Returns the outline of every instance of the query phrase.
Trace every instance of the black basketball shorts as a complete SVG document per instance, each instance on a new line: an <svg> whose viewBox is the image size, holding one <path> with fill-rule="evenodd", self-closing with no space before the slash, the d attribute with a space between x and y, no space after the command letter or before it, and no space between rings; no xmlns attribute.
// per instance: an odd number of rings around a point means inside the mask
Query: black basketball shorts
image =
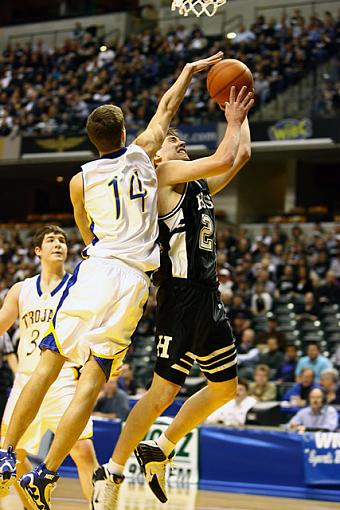
<svg viewBox="0 0 340 510"><path fill-rule="evenodd" d="M217 289L177 279L173 279L168 281L159 288L157 296L156 342L157 354L155 373L169 381L182 386L195 360L199 365L201 370L208 380L214 382L222 382L230 380L237 376L237 356L234 335L220 299L220 295Z"/></svg>

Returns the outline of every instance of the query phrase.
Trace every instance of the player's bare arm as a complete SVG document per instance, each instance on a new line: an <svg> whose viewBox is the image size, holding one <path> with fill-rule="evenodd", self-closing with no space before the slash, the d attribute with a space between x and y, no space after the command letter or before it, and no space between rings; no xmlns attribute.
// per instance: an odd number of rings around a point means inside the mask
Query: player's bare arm
<svg viewBox="0 0 340 510"><path fill-rule="evenodd" d="M3 305L0 310L0 335L2 335L13 325L19 314L19 309L18 304L20 291L23 283L19 282L12 286L7 294L5 299Z"/></svg>
<svg viewBox="0 0 340 510"><path fill-rule="evenodd" d="M85 208L84 204L83 181L82 176L82 172L80 172L71 179L70 184L70 196L73 207L75 221L80 232L84 242L87 247L92 241L94 236L89 227L88 217Z"/></svg>
<svg viewBox="0 0 340 510"><path fill-rule="evenodd" d="M192 161L168 161L160 164L157 168L159 184L159 189L166 188L174 188L179 184L203 178L207 178L225 173L231 170L235 164L241 140L241 127L250 109L254 105L253 92L247 93L246 87L243 87L236 98L235 87L232 87L229 101L225 106L225 115L228 122L227 128L223 138L215 153L211 156Z"/></svg>
<svg viewBox="0 0 340 510"><path fill-rule="evenodd" d="M208 58L191 63L186 64L176 81L169 90L165 93L160 101L156 112L147 127L145 131L136 138L135 143L143 148L152 160L156 153L162 145L172 120L175 116L189 86L194 73L199 72L217 63L222 59L223 53L219 52Z"/></svg>
<svg viewBox="0 0 340 510"><path fill-rule="evenodd" d="M16 375L18 366L18 360L16 354L12 353L5 356L4 357L4 358L7 362L13 374Z"/></svg>
<svg viewBox="0 0 340 510"><path fill-rule="evenodd" d="M242 124L241 131L239 149L236 156L234 164L231 168L221 175L216 176L208 178L208 183L209 189L212 195L216 194L228 185L249 160L251 156L251 142L249 124L247 117Z"/></svg>

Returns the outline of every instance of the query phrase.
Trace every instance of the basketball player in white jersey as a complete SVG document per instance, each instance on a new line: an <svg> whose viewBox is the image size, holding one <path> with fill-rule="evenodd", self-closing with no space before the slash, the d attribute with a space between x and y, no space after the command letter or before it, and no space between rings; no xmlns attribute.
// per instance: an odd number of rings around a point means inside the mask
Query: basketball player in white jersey
<svg viewBox="0 0 340 510"><path fill-rule="evenodd" d="M18 366L14 384L7 403L2 423L2 438L5 434L11 415L17 400L22 390L39 363L41 351L38 346L46 331L63 292L70 277L65 271L64 265L67 255L67 242L66 233L58 226L51 225L44 227L37 231L33 239L33 245L36 255L41 259L41 270L40 274L13 285L7 295L0 313L0 330L1 334L12 326L18 316L20 323L20 338L18 348ZM21 476L30 469L31 465L27 458L27 454L37 455L42 437L47 430L55 432L60 419L75 393L80 367L66 362L57 380L50 388L46 395L38 414L21 439L17 446L17 458L19 462L17 468L17 474ZM92 424L90 420L81 435L80 439L70 453L78 469L80 480L86 500L90 499L92 491L92 470L97 464L96 458L92 442ZM29 506L23 491L17 490L25 506Z"/></svg>
<svg viewBox="0 0 340 510"><path fill-rule="evenodd" d="M165 488L165 467L177 442L202 421L214 410L233 397L236 385L236 352L232 333L217 296L215 235L213 205L207 184L216 192L227 184L246 162L250 149L250 138L248 121L244 119L253 104L253 94L244 87L236 99L234 87L230 99L225 108L225 114L228 124L224 137L215 153L210 157L189 161L184 143L171 131L154 159L158 173L160 240L162 244L161 266L155 275L161 273L166 284L158 292L157 327L161 321L161 330L157 329L157 356L156 371L151 387L132 410L123 429L110 461L115 475L122 477L125 463L154 421L172 402L183 384L195 358L202 357L202 368L209 381L208 388L187 401L171 426L169 437L176 440L169 441L163 434L163 444L170 448L166 455L157 444L140 443L138 459L147 475L147 479L153 491L163 503L167 500ZM100 478L100 468L94 475L94 488L92 502L93 510L115 510L117 501L117 492ZM169 284L173 279L178 284L174 292Z"/></svg>
<svg viewBox="0 0 340 510"><path fill-rule="evenodd" d="M82 171L73 178L70 185L71 198L74 208L75 219L87 247L84 253L88 258L77 267L67 284L48 332L41 342L42 355L39 365L21 394L13 413L4 442L4 449L0 454L0 481L3 485L10 482L15 475L15 463L12 451L35 416L48 389L57 377L67 358L83 366L75 396L60 422L45 463L21 478L21 486L29 497L34 508L41 510L50 510L50 494L59 477L56 471L79 437L87 422L102 385L120 364L130 344L132 335L140 319L149 293L150 273L159 266L157 198L157 177L152 161L163 142L171 121L184 97L194 72L205 69L221 60L222 52L211 57L185 66L175 83L163 96L156 111L147 128L129 147L125 147L126 135L122 111L117 106L105 105L94 110L87 120L87 133L99 152L100 158L82 166ZM114 488L121 483L123 477L114 477L109 468L101 468L102 477Z"/></svg>

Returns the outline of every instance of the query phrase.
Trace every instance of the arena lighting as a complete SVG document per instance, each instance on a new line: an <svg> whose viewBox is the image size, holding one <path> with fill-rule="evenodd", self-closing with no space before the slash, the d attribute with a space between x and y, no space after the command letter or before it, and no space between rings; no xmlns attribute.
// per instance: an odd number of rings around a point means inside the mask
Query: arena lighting
<svg viewBox="0 0 340 510"><path fill-rule="evenodd" d="M101 53L102 52L105 52L107 50L107 46L106 45L102 45L100 48Z"/></svg>
<svg viewBox="0 0 340 510"><path fill-rule="evenodd" d="M237 35L235 32L229 32L228 34L227 32L226 38L231 40L235 38Z"/></svg>

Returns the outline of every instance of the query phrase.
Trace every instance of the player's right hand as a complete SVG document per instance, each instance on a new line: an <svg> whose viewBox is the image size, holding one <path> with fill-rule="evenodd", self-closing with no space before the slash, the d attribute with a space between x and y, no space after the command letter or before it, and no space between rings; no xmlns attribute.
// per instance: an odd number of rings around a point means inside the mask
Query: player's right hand
<svg viewBox="0 0 340 510"><path fill-rule="evenodd" d="M220 51L215 54L207 58L203 59L187 64L190 68L192 73L194 73L199 72L208 68L216 64L222 60L223 56L223 53L224 52Z"/></svg>
<svg viewBox="0 0 340 510"><path fill-rule="evenodd" d="M236 98L236 87L232 85L230 93L230 99L225 104L224 110L226 119L229 123L237 123L242 124L246 117L249 111L254 104L254 95L253 91L247 93L247 87L243 86Z"/></svg>

